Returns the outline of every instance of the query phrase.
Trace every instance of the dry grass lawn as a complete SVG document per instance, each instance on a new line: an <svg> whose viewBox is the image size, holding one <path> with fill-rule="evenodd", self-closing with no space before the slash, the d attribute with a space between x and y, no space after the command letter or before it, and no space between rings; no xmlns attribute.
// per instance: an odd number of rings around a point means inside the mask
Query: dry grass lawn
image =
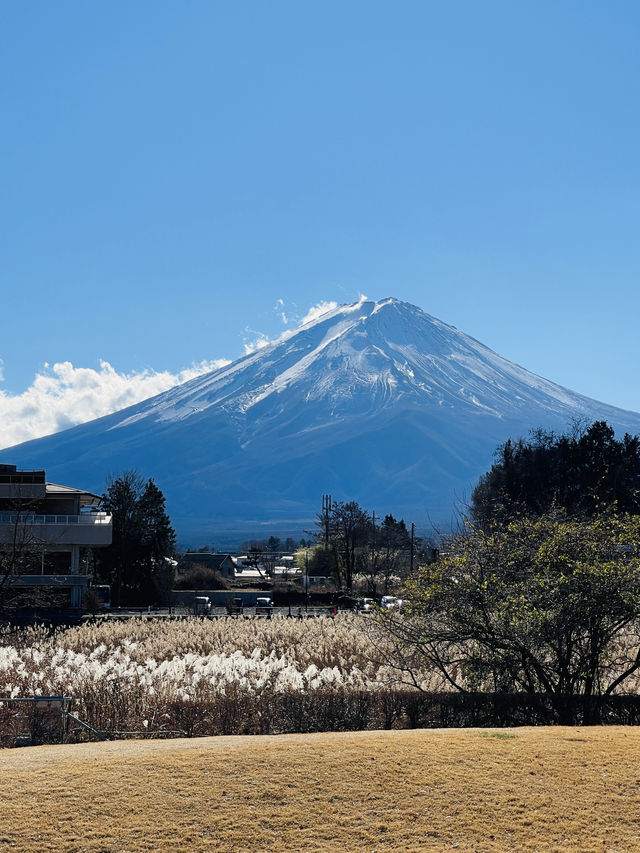
<svg viewBox="0 0 640 853"><path fill-rule="evenodd" d="M0 850L104 853L151 851L446 851L640 851L640 729L613 728L527 728L508 730L428 730L250 737L227 737L172 741L135 741L17 749L0 752Z"/></svg>

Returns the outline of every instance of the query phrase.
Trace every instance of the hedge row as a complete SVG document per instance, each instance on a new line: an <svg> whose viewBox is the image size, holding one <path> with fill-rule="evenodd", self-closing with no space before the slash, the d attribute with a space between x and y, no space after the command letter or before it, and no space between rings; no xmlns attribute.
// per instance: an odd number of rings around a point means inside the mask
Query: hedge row
<svg viewBox="0 0 640 853"><path fill-rule="evenodd" d="M261 734L403 728L461 727L507 727L526 725L640 724L640 695L620 695L587 698L580 696L553 697L543 694L425 693L409 690L364 691L341 688L259 695L238 689L225 695L200 701L172 701L152 714L150 719L140 720L140 708L130 707L125 696L115 697L113 703L89 705L74 710L82 719L107 737L145 736L150 737ZM60 713L4 704L0 709L0 744L10 746L19 743L38 743L87 740L91 735L71 720L64 727Z"/></svg>

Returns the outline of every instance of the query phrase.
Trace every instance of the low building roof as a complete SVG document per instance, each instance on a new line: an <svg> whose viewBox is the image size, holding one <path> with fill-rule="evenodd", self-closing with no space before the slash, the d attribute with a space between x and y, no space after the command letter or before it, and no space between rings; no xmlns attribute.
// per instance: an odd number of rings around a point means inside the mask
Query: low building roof
<svg viewBox="0 0 640 853"><path fill-rule="evenodd" d="M234 562L232 556L227 553L197 552L189 551L182 555L182 560L189 562L201 562L216 565L220 565L227 559Z"/></svg>
<svg viewBox="0 0 640 853"><path fill-rule="evenodd" d="M80 506L91 506L100 503L102 499L100 496L84 490L62 485L46 482L46 495L49 496L80 498Z"/></svg>

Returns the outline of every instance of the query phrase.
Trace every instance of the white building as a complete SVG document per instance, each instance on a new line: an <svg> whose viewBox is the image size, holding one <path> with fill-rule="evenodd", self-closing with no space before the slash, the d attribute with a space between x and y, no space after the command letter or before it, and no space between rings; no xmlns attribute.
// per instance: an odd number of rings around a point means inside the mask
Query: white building
<svg viewBox="0 0 640 853"><path fill-rule="evenodd" d="M0 464L0 546L4 553L3 576L9 574L8 582L13 586L24 587L54 588L63 592L66 606L79 609L88 580L87 574L82 572L80 562L80 549L105 547L112 543L112 517L99 509L101 497L84 490L45 482L45 470L23 471L12 465Z"/></svg>

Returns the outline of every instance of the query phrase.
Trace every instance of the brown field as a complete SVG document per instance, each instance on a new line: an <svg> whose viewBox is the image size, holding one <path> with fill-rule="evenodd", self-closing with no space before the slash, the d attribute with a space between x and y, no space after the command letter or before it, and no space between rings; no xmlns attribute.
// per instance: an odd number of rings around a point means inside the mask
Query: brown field
<svg viewBox="0 0 640 853"><path fill-rule="evenodd" d="M16 749L0 752L0 845L2 850L124 853L178 851L463 851L640 851L640 730L620 727L573 729L556 727L501 730L426 730L248 737L226 737L165 741L132 741Z"/></svg>

